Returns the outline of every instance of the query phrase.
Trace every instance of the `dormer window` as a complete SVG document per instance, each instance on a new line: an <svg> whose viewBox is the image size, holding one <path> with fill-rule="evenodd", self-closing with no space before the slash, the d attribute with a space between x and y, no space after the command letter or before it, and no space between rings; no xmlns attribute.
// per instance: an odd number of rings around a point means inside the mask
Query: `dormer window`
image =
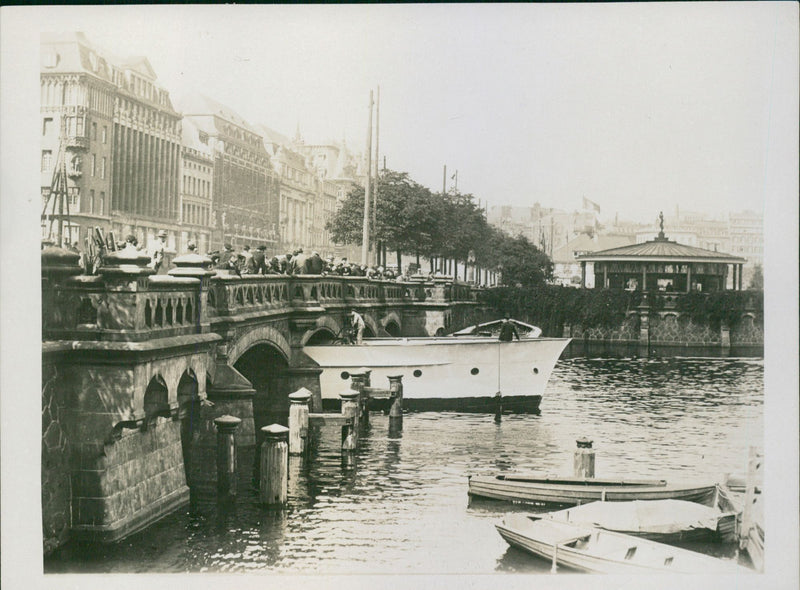
<svg viewBox="0 0 800 590"><path fill-rule="evenodd" d="M57 66L60 58L59 54L54 51L49 51L41 55L42 66L48 68L53 68Z"/></svg>

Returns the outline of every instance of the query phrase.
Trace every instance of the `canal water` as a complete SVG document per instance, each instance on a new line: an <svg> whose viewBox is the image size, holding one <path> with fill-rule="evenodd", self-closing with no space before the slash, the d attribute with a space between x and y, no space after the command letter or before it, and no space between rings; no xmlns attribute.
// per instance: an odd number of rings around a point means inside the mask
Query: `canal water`
<svg viewBox="0 0 800 590"><path fill-rule="evenodd" d="M595 441L597 477L662 478L671 481L719 481L725 472L744 474L749 445L763 446L763 361L759 359L703 359L692 358L578 359L559 360L542 402L540 415L504 416L498 424L492 416L445 413L406 414L401 435L389 437L387 417L372 413L370 429L362 440L354 465L342 464L338 428L322 428L310 459L291 458L289 504L284 512L259 508L254 494L241 491L236 506L222 507L212 504L184 508L134 536L108 547L69 544L45 560L45 573L129 572L261 572L303 574L472 574L549 572L550 564L507 546L493 527L508 510L531 510L494 501L468 499L467 476L509 470L532 470L556 474L571 474L575 440L585 436ZM697 546L699 550L734 559L733 547ZM253 465L246 456L242 464Z"/></svg>

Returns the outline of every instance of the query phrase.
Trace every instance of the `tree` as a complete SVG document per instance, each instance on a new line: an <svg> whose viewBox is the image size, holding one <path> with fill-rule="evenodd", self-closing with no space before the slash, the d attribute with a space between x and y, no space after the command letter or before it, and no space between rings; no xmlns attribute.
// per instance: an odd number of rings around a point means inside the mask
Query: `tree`
<svg viewBox="0 0 800 590"><path fill-rule="evenodd" d="M754 265L753 274L749 283L748 290L756 290L763 291L763 270L760 264Z"/></svg>
<svg viewBox="0 0 800 590"><path fill-rule="evenodd" d="M543 286L546 281L552 277L553 264L547 255L534 245L530 243L526 237L521 235L514 238L505 237L501 239L498 248L499 260L498 264L502 271L502 284L511 286L518 285L529 288Z"/></svg>
<svg viewBox="0 0 800 590"><path fill-rule="evenodd" d="M377 183L378 193L375 235L381 239L388 248L398 253L398 267L401 263L400 253L429 253L436 226L434 213L429 190L411 179L407 173L385 170L380 173ZM362 244L364 204L364 187L356 186L350 192L340 208L326 226L335 242L340 243Z"/></svg>

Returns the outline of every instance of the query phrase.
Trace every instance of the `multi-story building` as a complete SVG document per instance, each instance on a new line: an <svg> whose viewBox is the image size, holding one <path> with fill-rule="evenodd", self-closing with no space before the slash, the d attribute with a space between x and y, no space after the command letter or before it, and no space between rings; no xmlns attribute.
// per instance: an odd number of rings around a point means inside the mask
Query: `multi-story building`
<svg viewBox="0 0 800 590"><path fill-rule="evenodd" d="M522 235L539 248L552 257L554 252L574 237L583 233L594 233L597 228L597 217L596 212L587 210L567 212L562 210L542 207L538 202L531 207L493 206L487 216L488 223L500 229L509 235L514 236Z"/></svg>
<svg viewBox="0 0 800 590"><path fill-rule="evenodd" d="M214 166L214 155L209 143L209 137L205 132L201 132L191 120L183 120L182 137L180 226L180 251L185 251L189 241L194 241L199 251L204 253L210 251L212 221L213 217L212 203Z"/></svg>
<svg viewBox="0 0 800 590"><path fill-rule="evenodd" d="M43 36L41 47L42 168L42 193L46 199L51 186L54 168L60 168L66 177L70 227L74 228L72 240L84 244L94 225L112 229L118 240L131 233L137 236L142 246L154 240L158 230L168 230L168 245L174 248L178 229L178 182L180 163L180 115L172 108L168 92L156 84L156 75L146 58L117 59L93 46L82 33Z"/></svg>
<svg viewBox="0 0 800 590"><path fill-rule="evenodd" d="M746 287L752 279L754 269L757 265L763 268L764 250L763 215L750 211L729 213L728 226L730 245L729 253L748 259L743 268L743 283Z"/></svg>
<svg viewBox="0 0 800 590"><path fill-rule="evenodd" d="M276 251L278 243L278 207L279 185L273 174L270 162L270 155L266 152L261 134L243 118L227 106L202 95L191 95L181 100L180 104L185 120L191 121L197 128L202 137L206 137L214 159L214 170L212 184L212 207L213 211L211 249L220 249L227 242L237 248L247 244L254 246L265 244L270 251Z"/></svg>
<svg viewBox="0 0 800 590"><path fill-rule="evenodd" d="M181 145L181 116L173 108L167 91L155 84L156 76L146 58L133 58L111 69L118 92L115 100L112 199L112 227L119 235L132 233L138 237L140 243L149 245L155 241L158 230L167 230L167 247L176 249L179 229L179 184Z"/></svg>
<svg viewBox="0 0 800 590"><path fill-rule="evenodd" d="M333 142L317 144L303 144L296 146L299 151L306 156L310 168L315 171L317 177L332 183L336 186L337 198L340 204L356 184L364 184L364 160L361 154L356 154L349 150L345 141L340 144Z"/></svg>
<svg viewBox="0 0 800 590"><path fill-rule="evenodd" d="M94 49L80 32L60 35L43 35L41 47L41 186L46 216L43 220L43 237L47 237L51 230L55 236L61 223L64 240L68 239L85 247L87 238L95 226L106 228L110 219L112 194L111 181L112 140L116 87L112 80L112 67L108 60ZM62 173L61 188L66 198L50 195L56 173ZM55 219L52 213L64 215Z"/></svg>
<svg viewBox="0 0 800 590"><path fill-rule="evenodd" d="M264 125L256 127L262 135L265 149L270 154L275 173L280 182L279 228L280 246L283 251L291 251L298 248L314 248L313 238L320 228L314 226L317 204L317 180L315 175L306 164L306 157L294 148L300 141L299 137L294 140Z"/></svg>
<svg viewBox="0 0 800 590"><path fill-rule="evenodd" d="M317 185L318 189L317 200L318 205L315 208L315 216L312 223L313 233L313 243L316 249L322 256L335 255L341 255L340 249L335 245L329 231L325 228L328 221L332 220L338 208L339 202L339 194L341 187L338 183L324 179L317 179Z"/></svg>

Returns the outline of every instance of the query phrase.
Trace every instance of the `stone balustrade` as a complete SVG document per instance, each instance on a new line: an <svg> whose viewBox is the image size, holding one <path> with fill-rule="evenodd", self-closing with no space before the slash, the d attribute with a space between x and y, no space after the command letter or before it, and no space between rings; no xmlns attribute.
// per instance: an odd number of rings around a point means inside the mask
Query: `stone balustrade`
<svg viewBox="0 0 800 590"><path fill-rule="evenodd" d="M139 341L209 332L211 323L232 316L283 314L294 311L321 313L359 307L425 304L444 304L477 301L474 286L442 280L400 282L334 275L236 275L227 271L209 269L210 259L192 253L175 259L176 266L166 275L155 275L147 265L149 257L132 249L116 252L106 257L98 275L82 275L77 264L77 257L64 255L61 249L55 248L43 253L43 339L48 340L80 340Z"/></svg>

